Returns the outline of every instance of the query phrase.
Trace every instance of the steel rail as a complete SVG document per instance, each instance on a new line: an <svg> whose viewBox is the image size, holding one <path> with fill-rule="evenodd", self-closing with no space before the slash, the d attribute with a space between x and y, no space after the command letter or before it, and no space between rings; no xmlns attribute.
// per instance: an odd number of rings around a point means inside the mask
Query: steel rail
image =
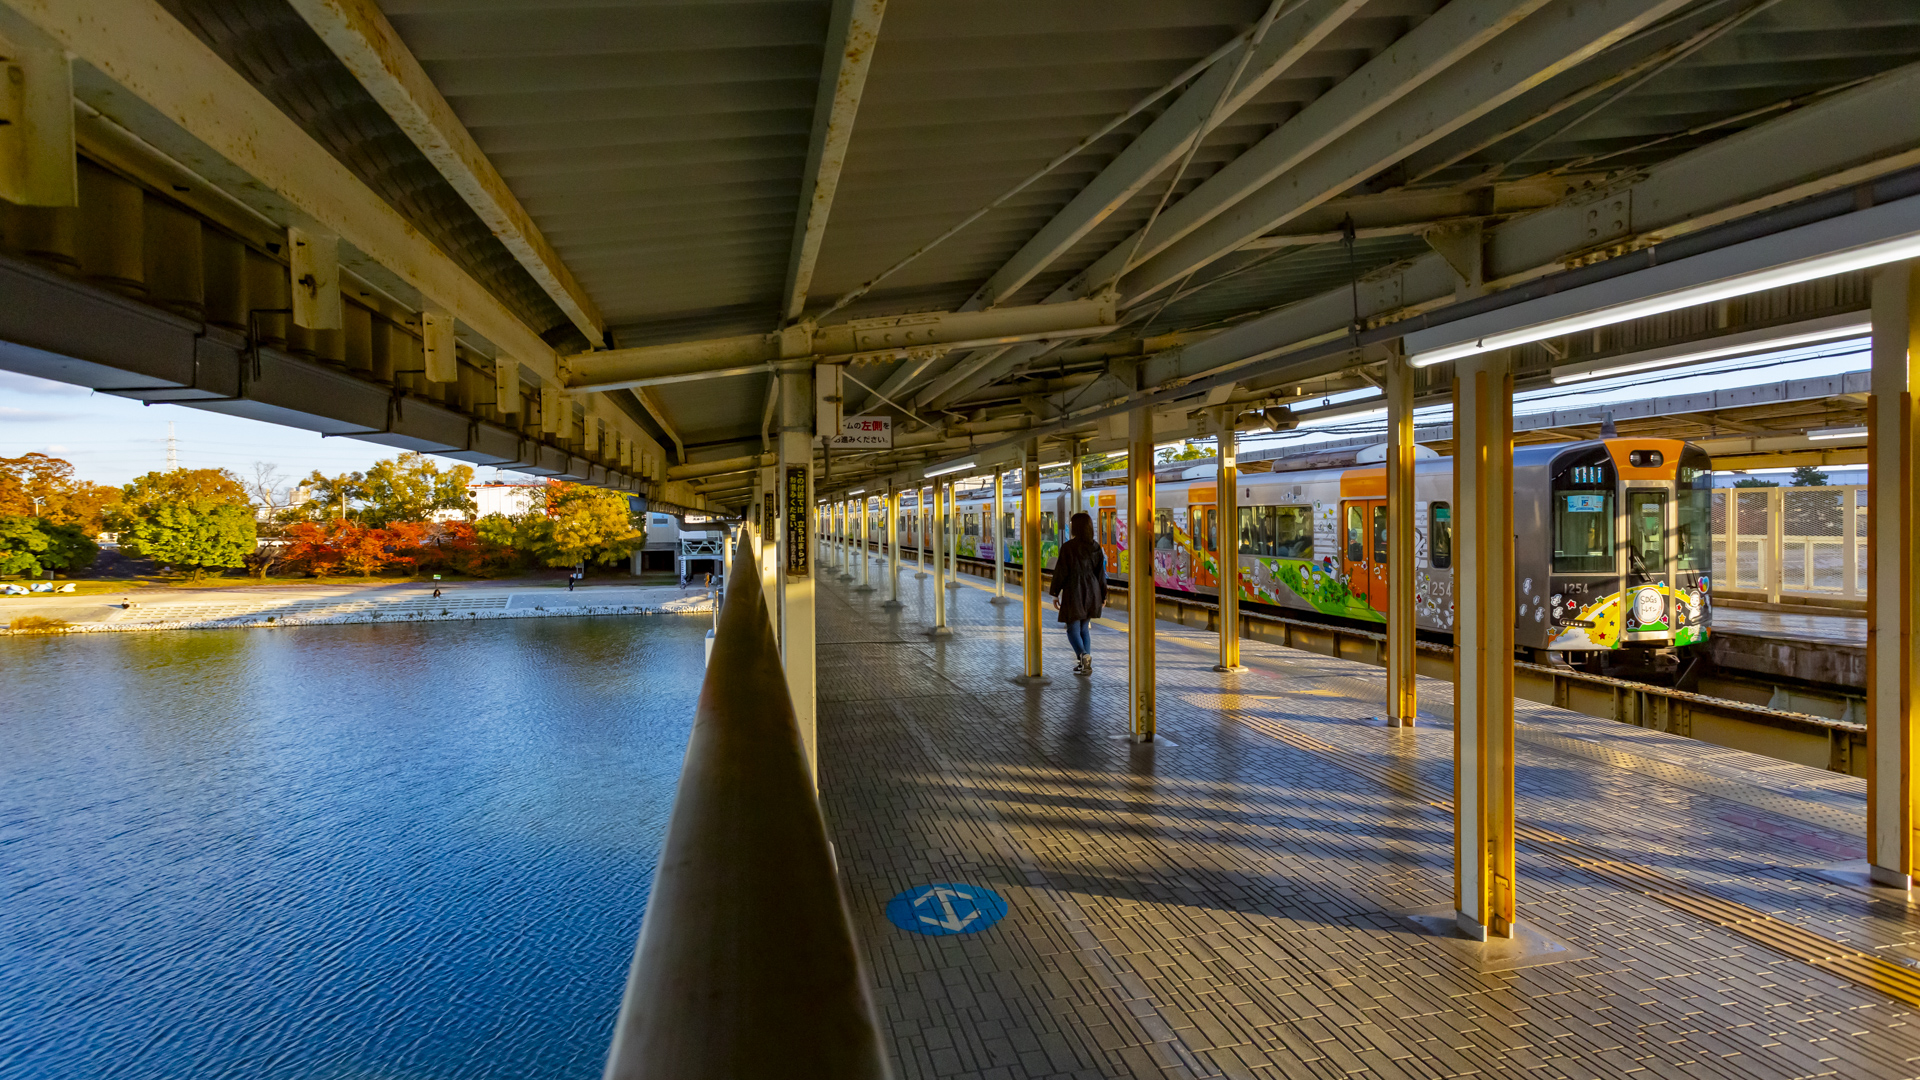
<svg viewBox="0 0 1920 1080"><path fill-rule="evenodd" d="M759 1078L885 1078L889 1069L782 666L758 568L744 543L735 554L676 796L604 1072L605 1080L755 1080Z"/></svg>

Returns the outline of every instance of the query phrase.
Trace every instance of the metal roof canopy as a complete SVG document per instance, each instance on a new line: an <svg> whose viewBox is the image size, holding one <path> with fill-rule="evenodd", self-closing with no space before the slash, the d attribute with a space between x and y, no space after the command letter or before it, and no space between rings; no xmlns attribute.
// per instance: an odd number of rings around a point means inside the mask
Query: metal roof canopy
<svg viewBox="0 0 1920 1080"><path fill-rule="evenodd" d="M1393 338L1456 340L1588 292L1617 294L1631 272L1679 258L1729 260L1805 229L1886 236L1895 201L1919 194L1920 9L1902 0L1120 0L1087 9L992 0L786 0L644 4L334 0L0 0L4 33L47 36L75 56L74 91L88 106L264 214L341 236L343 265L407 305L449 309L472 347L512 358L542 387L602 386L614 420L705 475L688 482L729 499L738 479L713 469L762 453L773 369L827 358L848 366L844 408L893 413L902 444L894 453L833 462L836 484L904 479L964 451L987 464L1034 437L1099 445L1109 416L1147 404L1170 433L1193 429L1193 410L1281 404L1313 380L1359 381ZM1525 350L1523 380L1551 366L1857 309L1859 297L1829 292L1738 306L1714 326L1683 310L1596 343L1563 337ZM195 49L209 50L231 74L206 73ZM1068 300L1100 306L1090 322Z"/></svg>

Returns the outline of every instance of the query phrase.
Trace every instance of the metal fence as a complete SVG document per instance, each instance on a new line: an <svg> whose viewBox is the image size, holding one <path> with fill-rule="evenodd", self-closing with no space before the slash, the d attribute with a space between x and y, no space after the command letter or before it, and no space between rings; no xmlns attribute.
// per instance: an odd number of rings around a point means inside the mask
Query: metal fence
<svg viewBox="0 0 1920 1080"><path fill-rule="evenodd" d="M1714 490L1712 507L1713 571L1717 591L1762 596L1771 603L1784 597L1864 601L1867 594L1868 490L1863 484L1812 487L1741 488Z"/></svg>

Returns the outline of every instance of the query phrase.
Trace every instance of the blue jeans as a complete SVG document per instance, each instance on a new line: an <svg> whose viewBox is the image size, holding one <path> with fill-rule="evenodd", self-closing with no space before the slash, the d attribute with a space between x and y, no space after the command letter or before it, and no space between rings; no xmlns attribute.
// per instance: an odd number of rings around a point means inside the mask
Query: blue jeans
<svg viewBox="0 0 1920 1080"><path fill-rule="evenodd" d="M1065 626L1069 642L1078 657L1090 654L1090 620L1083 620L1066 621Z"/></svg>

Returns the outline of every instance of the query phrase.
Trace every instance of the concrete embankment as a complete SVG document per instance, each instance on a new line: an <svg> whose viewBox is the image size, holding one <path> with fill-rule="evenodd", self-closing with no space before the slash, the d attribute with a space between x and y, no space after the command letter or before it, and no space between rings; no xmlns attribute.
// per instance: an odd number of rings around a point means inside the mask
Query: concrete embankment
<svg viewBox="0 0 1920 1080"><path fill-rule="evenodd" d="M366 588L206 590L154 599L132 599L130 607L112 597L17 598L15 602L0 603L0 618L8 621L4 633L45 633L48 629L13 628L31 617L52 622L59 632L82 633L193 629L229 629L404 622L444 622L555 617L712 613L712 600L704 591L684 592L672 586L601 586L569 592L546 587L474 587L449 589L438 599L415 588L376 587Z"/></svg>

